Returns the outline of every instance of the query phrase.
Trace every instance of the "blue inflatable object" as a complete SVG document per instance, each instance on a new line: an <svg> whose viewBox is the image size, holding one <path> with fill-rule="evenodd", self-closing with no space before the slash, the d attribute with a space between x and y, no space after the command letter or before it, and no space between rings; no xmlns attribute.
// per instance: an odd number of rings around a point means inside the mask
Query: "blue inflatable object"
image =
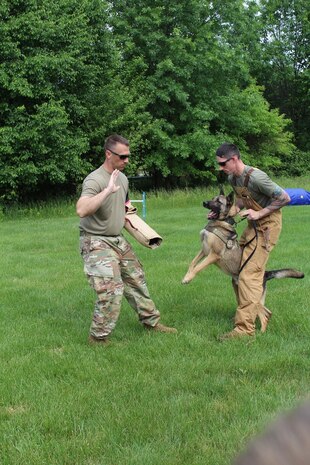
<svg viewBox="0 0 310 465"><path fill-rule="evenodd" d="M288 206L303 205L310 205L310 192L303 189L297 188L289 188L287 189L283 189L287 192L291 199L290 203L286 205Z"/></svg>

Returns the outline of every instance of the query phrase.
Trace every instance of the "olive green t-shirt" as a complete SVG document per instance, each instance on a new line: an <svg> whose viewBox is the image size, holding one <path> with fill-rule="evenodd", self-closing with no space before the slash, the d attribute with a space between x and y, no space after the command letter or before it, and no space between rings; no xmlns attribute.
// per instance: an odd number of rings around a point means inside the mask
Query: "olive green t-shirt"
<svg viewBox="0 0 310 465"><path fill-rule="evenodd" d="M255 167L250 176L248 186L248 190L250 191L253 198L262 208L268 207L273 200L278 198L284 191L281 187L272 181L268 175L264 172L256 168ZM246 174L247 174L251 167L247 165L243 172L240 176L230 175L228 176L228 180L230 184L234 187L243 187Z"/></svg>
<svg viewBox="0 0 310 465"><path fill-rule="evenodd" d="M120 172L116 182L117 185L120 185L120 189L106 198L96 212L89 216L80 219L80 230L85 233L93 235L116 236L120 234L124 225L125 219L125 204L128 191L128 180L126 176ZM91 197L96 195L107 187L110 179L111 174L108 172L101 165L101 167L89 174L84 181L81 196Z"/></svg>

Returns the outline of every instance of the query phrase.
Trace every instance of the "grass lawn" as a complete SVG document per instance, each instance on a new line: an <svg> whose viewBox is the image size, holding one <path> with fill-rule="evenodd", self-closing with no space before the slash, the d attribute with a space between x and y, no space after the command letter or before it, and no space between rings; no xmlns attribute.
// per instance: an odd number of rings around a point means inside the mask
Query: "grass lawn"
<svg viewBox="0 0 310 465"><path fill-rule="evenodd" d="M206 223L206 211L202 207L202 200L211 195L209 191L197 190L184 192L151 194L147 196L147 222L164 237L161 247L155 250L146 249L130 239L144 266L151 295L161 312L163 323L175 326L179 330L177 335L149 333L143 330L126 301L108 347L88 346L87 339L93 309L94 295L83 274L82 263L78 253L78 220L72 204L29 210L1 220L1 234L0 287L1 291L0 386L0 465L228 465L250 438L261 430L282 411L292 408L309 394L310 375L309 368L310 347L309 290L310 263L309 254L310 206L283 208L283 229L280 240L270 257L268 268L294 267L306 273L303 280L275 280L268 283L267 305L274 313L266 334L258 334L252 342L237 340L218 343L217 336L231 329L235 306L235 301L229 278L213 266L204 271L187 287L180 284L190 262L200 248L199 233ZM292 182L285 187L309 187ZM238 227L239 233L244 227L242 222Z"/></svg>

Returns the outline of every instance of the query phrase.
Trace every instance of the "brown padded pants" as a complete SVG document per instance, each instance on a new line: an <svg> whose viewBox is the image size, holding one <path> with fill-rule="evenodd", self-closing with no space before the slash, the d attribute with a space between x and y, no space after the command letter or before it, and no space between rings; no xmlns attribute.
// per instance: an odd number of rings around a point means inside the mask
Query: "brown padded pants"
<svg viewBox="0 0 310 465"><path fill-rule="evenodd" d="M255 235L255 231L251 222L247 227L241 237L240 244L244 246L241 267L256 247L255 252L246 264L239 275L238 288L238 305L235 316L235 331L252 335L255 333L255 322L257 315L263 311L264 307L261 302L263 290L263 282L266 265L271 251L275 245L281 232L282 221L281 220L282 216L280 211L277 211L257 222L257 241L255 238L248 244L247 244Z"/></svg>

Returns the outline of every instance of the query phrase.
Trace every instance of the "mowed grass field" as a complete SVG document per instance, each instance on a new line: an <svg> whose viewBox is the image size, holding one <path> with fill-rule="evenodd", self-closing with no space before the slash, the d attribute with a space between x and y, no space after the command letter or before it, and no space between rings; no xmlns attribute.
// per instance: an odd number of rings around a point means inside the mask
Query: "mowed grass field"
<svg viewBox="0 0 310 465"><path fill-rule="evenodd" d="M78 250L78 221L73 203L53 205L15 213L2 219L0 273L1 304L0 325L0 464L6 465L228 465L245 444L281 412L292 408L309 395L310 376L309 369L310 348L309 287L310 265L309 252L310 206L283 208L283 229L280 240L270 257L268 269L294 267L306 273L303 280L274 280L268 283L267 306L274 312L267 333L253 339L218 342L217 336L231 329L236 304L229 277L213 266L204 271L189 285L183 286L181 281L191 260L200 248L199 232L206 225L206 213L201 201L214 195L215 190L196 190L170 193L148 194L147 199L147 222L163 236L163 243L157 250L149 250L130 240L144 266L151 295L162 314L162 322L178 328L178 334L149 334L138 323L135 314L124 299L120 318L108 347L89 346L87 340L95 297L84 276ZM286 187L310 187L305 180L286 181ZM237 226L240 233L245 222Z"/></svg>

